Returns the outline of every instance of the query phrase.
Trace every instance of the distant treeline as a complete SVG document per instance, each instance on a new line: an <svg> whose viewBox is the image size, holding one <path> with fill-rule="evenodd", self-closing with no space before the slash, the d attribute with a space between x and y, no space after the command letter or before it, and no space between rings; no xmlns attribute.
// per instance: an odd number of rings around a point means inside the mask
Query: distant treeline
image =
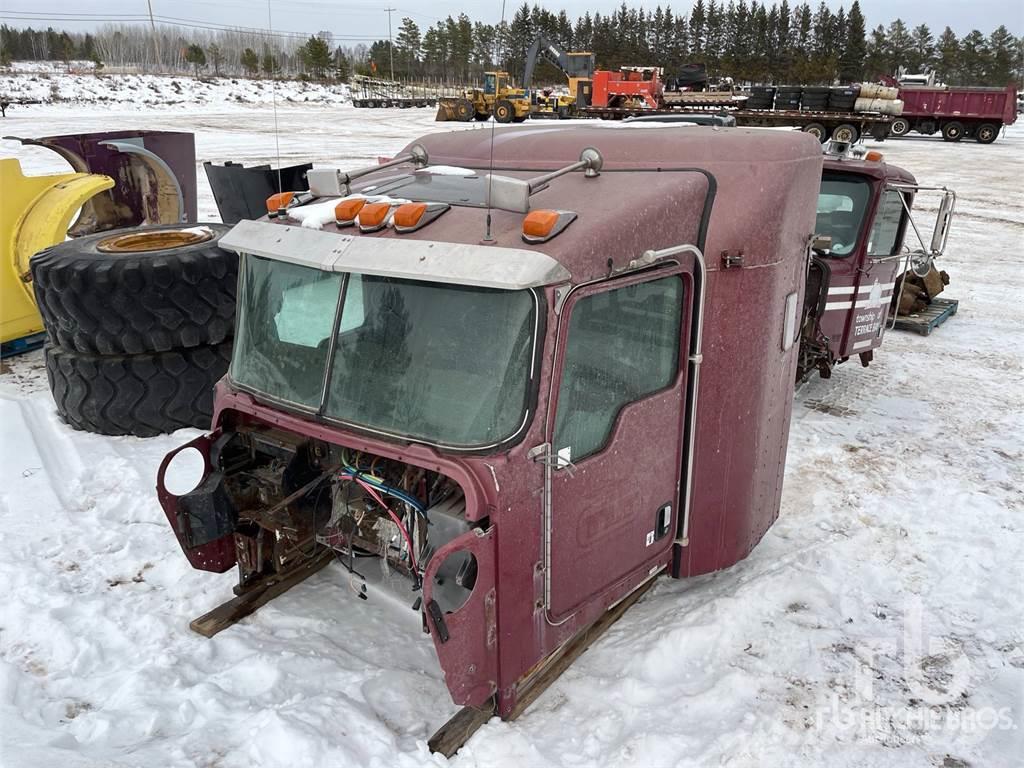
<svg viewBox="0 0 1024 768"><path fill-rule="evenodd" d="M105 26L90 34L0 27L0 62L17 59L54 60L89 59L112 66L215 74L280 75L347 80L352 71L382 77L410 78L469 82L478 80L484 71L501 67L517 76L523 71L525 52L539 31L568 49L593 51L601 68L635 65L664 67L669 78L685 64L703 62L714 76L731 76L739 82L765 83L778 82L825 83L873 80L902 68L910 72L935 71L938 80L944 83L1001 86L1024 78L1024 38L1017 38L1001 25L987 36L976 29L959 38L948 26L937 37L927 25L908 26L901 18L869 30L858 1L834 11L822 1L815 10L808 4L696 0L688 13L676 13L669 7L648 10L623 4L612 14L587 13L573 21L564 10L556 13L524 3L507 22L494 25L471 20L466 14L446 18L423 31L411 18L402 19L391 47L387 40L351 47L334 46L329 33L302 38L231 29L206 31L159 25L155 39L148 27L130 24ZM559 82L559 73L543 65L536 74L540 81Z"/></svg>

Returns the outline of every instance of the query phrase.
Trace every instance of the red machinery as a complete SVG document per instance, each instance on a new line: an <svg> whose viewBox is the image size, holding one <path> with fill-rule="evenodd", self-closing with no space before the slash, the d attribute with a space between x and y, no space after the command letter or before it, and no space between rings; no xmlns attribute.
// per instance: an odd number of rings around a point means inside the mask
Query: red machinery
<svg viewBox="0 0 1024 768"><path fill-rule="evenodd" d="M660 78L660 68L624 67L618 71L598 70L593 73L593 91L590 106L597 108L642 107L656 109L661 106L664 86Z"/></svg>

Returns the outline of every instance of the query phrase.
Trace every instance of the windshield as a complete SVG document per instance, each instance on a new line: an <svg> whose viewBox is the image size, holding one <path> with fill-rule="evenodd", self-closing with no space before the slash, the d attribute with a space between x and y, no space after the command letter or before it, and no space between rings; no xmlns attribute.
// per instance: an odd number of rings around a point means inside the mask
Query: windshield
<svg viewBox="0 0 1024 768"><path fill-rule="evenodd" d="M231 377L240 386L362 428L452 447L489 447L518 433L527 410L537 319L536 299L531 291L509 291L354 274L348 276L341 313L336 313L344 275L246 255L238 311L239 315Z"/></svg>
<svg viewBox="0 0 1024 768"><path fill-rule="evenodd" d="M234 381L271 397L307 408L317 409L321 403L328 352L328 341L332 335L342 278L341 274L325 272L297 265L246 255L237 305L238 320L230 373Z"/></svg>
<svg viewBox="0 0 1024 768"><path fill-rule="evenodd" d="M849 255L854 250L864 217L870 193L870 185L865 181L839 177L823 176L818 201L816 225L815 234L832 237L831 255L840 256Z"/></svg>

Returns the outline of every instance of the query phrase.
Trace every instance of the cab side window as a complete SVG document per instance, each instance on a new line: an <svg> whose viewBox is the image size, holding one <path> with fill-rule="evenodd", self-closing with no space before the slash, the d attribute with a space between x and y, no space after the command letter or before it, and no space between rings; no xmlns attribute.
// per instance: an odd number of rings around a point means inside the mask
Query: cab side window
<svg viewBox="0 0 1024 768"><path fill-rule="evenodd" d="M884 194L873 224L869 238L867 254L871 256L884 256L895 255L898 251L898 243L904 212L901 192L894 190L888 190Z"/></svg>
<svg viewBox="0 0 1024 768"><path fill-rule="evenodd" d="M558 395L553 445L562 461L576 462L599 451L606 445L621 407L669 386L676 376L679 360L681 309L683 301L683 283L677 275L588 296L575 303L570 319L563 373Z"/></svg>

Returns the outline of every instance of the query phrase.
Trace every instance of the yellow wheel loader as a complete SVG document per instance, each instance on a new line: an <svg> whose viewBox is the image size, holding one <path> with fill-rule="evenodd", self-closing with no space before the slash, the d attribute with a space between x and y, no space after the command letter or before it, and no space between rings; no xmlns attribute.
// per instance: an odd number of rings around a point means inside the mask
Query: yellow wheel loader
<svg viewBox="0 0 1024 768"><path fill-rule="evenodd" d="M523 122L529 115L532 108L524 90L510 87L508 72L485 72L484 88L467 89L461 97L447 97L439 100L436 121L455 121L468 122L475 119L482 121L489 119L493 115L499 123Z"/></svg>

